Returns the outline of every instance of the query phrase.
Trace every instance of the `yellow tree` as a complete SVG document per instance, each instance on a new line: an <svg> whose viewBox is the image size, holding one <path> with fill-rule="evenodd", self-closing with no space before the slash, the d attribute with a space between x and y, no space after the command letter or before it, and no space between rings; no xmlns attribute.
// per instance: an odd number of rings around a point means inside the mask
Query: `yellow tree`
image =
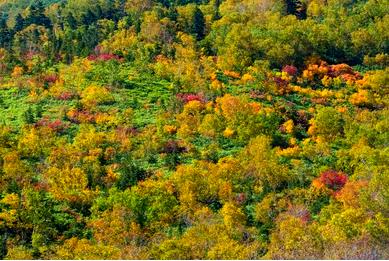
<svg viewBox="0 0 389 261"><path fill-rule="evenodd" d="M320 235L316 224L306 224L299 218L287 214L279 217L276 224L276 228L270 236L270 242L268 248L268 252L265 257L269 259L318 259L323 258L323 248Z"/></svg>
<svg viewBox="0 0 389 261"><path fill-rule="evenodd" d="M291 181L293 177L289 173L288 169L283 165L280 164L275 153L271 148L271 139L265 136L258 136L250 141L250 142L247 146L239 156L242 162L243 172L246 176L254 179L255 184L260 186L265 189L269 189L274 190L282 184L286 182Z"/></svg>
<svg viewBox="0 0 389 261"><path fill-rule="evenodd" d="M72 167L67 164L60 169L56 167L50 167L44 175L46 181L49 187L49 192L53 194L56 199L62 200L66 200L73 203L90 202L93 196L93 192L88 189L88 180L86 175L80 168Z"/></svg>

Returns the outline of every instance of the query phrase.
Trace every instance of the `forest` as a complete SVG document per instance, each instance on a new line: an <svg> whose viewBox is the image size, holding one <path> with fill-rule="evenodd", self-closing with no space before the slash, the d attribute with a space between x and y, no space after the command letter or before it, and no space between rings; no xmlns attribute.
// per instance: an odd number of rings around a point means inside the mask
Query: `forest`
<svg viewBox="0 0 389 261"><path fill-rule="evenodd" d="M389 4L387 0L0 0L0 259L363 259L389 259Z"/></svg>

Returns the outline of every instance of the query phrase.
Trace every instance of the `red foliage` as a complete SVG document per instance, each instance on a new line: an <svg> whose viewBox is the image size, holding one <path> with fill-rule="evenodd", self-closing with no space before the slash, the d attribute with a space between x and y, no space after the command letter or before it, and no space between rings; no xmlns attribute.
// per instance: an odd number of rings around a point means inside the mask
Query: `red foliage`
<svg viewBox="0 0 389 261"><path fill-rule="evenodd" d="M135 135L139 133L139 131L134 127L121 127L123 126L116 128L116 133L119 138L123 140L127 138L129 137L127 136Z"/></svg>
<svg viewBox="0 0 389 261"><path fill-rule="evenodd" d="M340 77L345 81L350 81L355 82L357 80L362 78L360 74L356 73L352 74L345 73L347 74L342 74Z"/></svg>
<svg viewBox="0 0 389 261"><path fill-rule="evenodd" d="M311 219L311 214L309 210L304 206L300 205L290 205L288 208L287 213L290 215L300 219L303 223L306 223L310 221Z"/></svg>
<svg viewBox="0 0 389 261"><path fill-rule="evenodd" d="M245 193L240 193L236 196L236 200L237 204L241 205L246 202L247 197Z"/></svg>
<svg viewBox="0 0 389 261"><path fill-rule="evenodd" d="M57 99L62 100L70 100L74 97L73 93L69 92L65 92L61 93L58 97L57 95Z"/></svg>
<svg viewBox="0 0 389 261"><path fill-rule="evenodd" d="M345 74L354 74L353 68L346 64L337 64L335 65L331 65L329 68L329 70L328 75L332 77L336 77Z"/></svg>
<svg viewBox="0 0 389 261"><path fill-rule="evenodd" d="M58 119L54 120L55 121L50 121L49 118L45 117L38 121L35 125L37 127L43 126L47 127L56 132L61 132L65 130L68 126L69 125L65 123Z"/></svg>
<svg viewBox="0 0 389 261"><path fill-rule="evenodd" d="M73 111L67 115L70 121L74 123L95 123L96 119L96 115L93 114L88 111L83 110L79 111L80 110L76 110L74 111Z"/></svg>
<svg viewBox="0 0 389 261"><path fill-rule="evenodd" d="M182 153L187 151L187 148L181 146L177 141L173 140L168 140L164 145L161 152L170 154L173 153Z"/></svg>
<svg viewBox="0 0 389 261"><path fill-rule="evenodd" d="M297 116L296 123L303 126L307 126L308 124L308 116L306 112L307 111L302 110L298 110L300 111L297 111L296 116Z"/></svg>
<svg viewBox="0 0 389 261"><path fill-rule="evenodd" d="M47 184L43 182L36 182L38 183L34 184L34 189L37 191L48 191L48 184Z"/></svg>
<svg viewBox="0 0 389 261"><path fill-rule="evenodd" d="M205 102L205 98L202 93L198 94L182 93L180 93L176 95L177 99L181 101L186 104L187 103L191 101L195 101Z"/></svg>
<svg viewBox="0 0 389 261"><path fill-rule="evenodd" d="M258 91L254 90L250 91L250 98L255 99L264 99L266 98L266 94L263 92Z"/></svg>
<svg viewBox="0 0 389 261"><path fill-rule="evenodd" d="M285 80L280 77L273 77L273 81L275 82L278 87L283 87L283 88L288 86L288 81Z"/></svg>
<svg viewBox="0 0 389 261"><path fill-rule="evenodd" d="M336 191L341 189L346 183L348 179L347 175L341 172L338 172L334 170L329 170L322 173L321 174L319 178L320 182L325 185L329 188Z"/></svg>
<svg viewBox="0 0 389 261"><path fill-rule="evenodd" d="M45 75L44 77L44 81L47 83L54 83L58 80L58 76L55 74L48 74L50 75Z"/></svg>
<svg viewBox="0 0 389 261"><path fill-rule="evenodd" d="M282 71L288 73L289 75L293 76L297 75L298 71L296 67L292 65L287 65L283 67Z"/></svg>
<svg viewBox="0 0 389 261"><path fill-rule="evenodd" d="M34 56L38 54L38 51L31 50L29 51L25 54L25 59L26 59L30 60L34 58Z"/></svg>
<svg viewBox="0 0 389 261"><path fill-rule="evenodd" d="M106 61L113 60L122 61L122 58L117 55L106 53L102 53L100 54L96 54L90 55L88 56L88 60L93 61Z"/></svg>

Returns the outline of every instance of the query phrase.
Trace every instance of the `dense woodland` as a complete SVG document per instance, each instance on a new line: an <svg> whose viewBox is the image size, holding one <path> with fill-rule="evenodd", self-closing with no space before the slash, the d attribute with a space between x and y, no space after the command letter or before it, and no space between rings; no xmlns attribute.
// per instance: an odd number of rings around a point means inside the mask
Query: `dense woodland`
<svg viewBox="0 0 389 261"><path fill-rule="evenodd" d="M389 4L386 0L45 0L1 0L0 8L0 259L389 259Z"/></svg>

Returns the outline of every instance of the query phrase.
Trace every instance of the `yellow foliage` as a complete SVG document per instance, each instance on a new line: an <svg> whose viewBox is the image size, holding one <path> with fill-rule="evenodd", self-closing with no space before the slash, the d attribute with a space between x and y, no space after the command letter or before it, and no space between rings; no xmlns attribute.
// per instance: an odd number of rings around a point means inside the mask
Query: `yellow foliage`
<svg viewBox="0 0 389 261"><path fill-rule="evenodd" d="M24 130L23 136L19 140L18 147L21 153L26 156L32 157L36 157L38 158L47 153L47 152L54 144L55 136L52 130L46 127L39 128L32 128Z"/></svg>
<svg viewBox="0 0 389 261"><path fill-rule="evenodd" d="M304 70L303 73L303 78L310 80L313 80L314 75L313 72L312 72L308 70Z"/></svg>
<svg viewBox="0 0 389 261"><path fill-rule="evenodd" d="M292 146L297 144L297 139L293 137L289 139L289 144L292 145Z"/></svg>
<svg viewBox="0 0 389 261"><path fill-rule="evenodd" d="M102 146L103 143L107 141L110 137L111 136L108 136L109 133L95 131L97 130L91 125L81 125L80 131L79 131L77 135L74 139L74 145L79 148L84 150L85 151L93 150ZM114 135L112 132L110 135Z"/></svg>
<svg viewBox="0 0 389 261"><path fill-rule="evenodd" d="M359 90L358 92L351 95L349 99L349 100L352 104L357 106L362 105L368 104L370 99L368 90Z"/></svg>
<svg viewBox="0 0 389 261"><path fill-rule="evenodd" d="M320 91L316 91L316 96L325 98L329 98L334 96L334 92L330 90L326 89Z"/></svg>
<svg viewBox="0 0 389 261"><path fill-rule="evenodd" d="M33 255L32 250L29 249L23 246L14 246L12 247L8 247L7 252L5 259L10 260L32 260L34 259Z"/></svg>
<svg viewBox="0 0 389 261"><path fill-rule="evenodd" d="M366 217L361 209L355 208L348 208L343 211L344 212L332 214L331 218L327 224L319 228L324 240L328 242L335 242L345 240L348 238L354 237L362 234Z"/></svg>
<svg viewBox="0 0 389 261"><path fill-rule="evenodd" d="M214 90L219 90L223 89L223 83L216 79L214 80L212 80L211 84L211 88Z"/></svg>
<svg viewBox="0 0 389 261"><path fill-rule="evenodd" d="M100 244L93 244L89 240L85 239L79 239L74 237L67 240L61 245L57 247L56 252L56 258L63 259L93 259L97 260L106 259L119 259L120 255L120 251L118 248L111 246L107 246Z"/></svg>
<svg viewBox="0 0 389 261"><path fill-rule="evenodd" d="M310 16L315 17L316 17L320 16L322 7L322 4L317 0L312 0L314 1L310 1L308 5L307 12Z"/></svg>
<svg viewBox="0 0 389 261"><path fill-rule="evenodd" d="M217 106L220 107L222 115L228 120L226 121L237 121L237 118L239 114L248 112L252 110L252 107L245 103L241 98L233 96L229 94L227 94L222 97L218 97L216 100Z"/></svg>
<svg viewBox="0 0 389 261"><path fill-rule="evenodd" d="M193 113L197 113L202 110L204 109L204 104L197 100L191 100L193 101L189 101L184 107L184 111L182 111L186 114Z"/></svg>
<svg viewBox="0 0 389 261"><path fill-rule="evenodd" d="M291 147L276 151L278 156L291 157L297 157L301 151L301 149L297 146L293 146L295 147Z"/></svg>
<svg viewBox="0 0 389 261"><path fill-rule="evenodd" d="M231 183L227 181L223 182L221 182L221 185L220 185L218 194L221 199L222 200L226 200L226 201L231 199L233 192L233 188Z"/></svg>
<svg viewBox="0 0 389 261"><path fill-rule="evenodd" d="M195 128L192 127L192 128L187 124L182 124L178 130L177 133L178 136L185 139L191 137L195 132Z"/></svg>
<svg viewBox="0 0 389 261"><path fill-rule="evenodd" d="M299 218L288 215L282 215L277 223L277 226L271 236L268 252L265 257L267 259L320 259L322 252L320 245L320 237L316 225L308 225L302 222Z"/></svg>
<svg viewBox="0 0 389 261"><path fill-rule="evenodd" d="M3 155L2 177L0 180L0 185L5 186L7 182L11 181L11 180L15 181L21 186L26 186L31 182L32 174L31 170L28 167L21 159L20 155L15 151L11 152L10 152Z"/></svg>
<svg viewBox="0 0 389 261"><path fill-rule="evenodd" d="M94 85L91 85L84 89L81 94L81 101L87 108L93 107L99 104L108 103L113 101L114 99L112 95L108 90L107 88Z"/></svg>
<svg viewBox="0 0 389 261"><path fill-rule="evenodd" d="M88 183L87 177L85 173L79 168L66 165L63 169L59 169L55 167L50 167L46 172L45 176L47 180L49 186L49 190L57 199L62 200L67 200L73 202L86 202L91 200L92 192L87 189Z"/></svg>
<svg viewBox="0 0 389 261"><path fill-rule="evenodd" d="M255 80L253 76L251 74L247 73L243 75L241 79L244 85L245 84L255 81L253 80Z"/></svg>
<svg viewBox="0 0 389 261"><path fill-rule="evenodd" d="M198 131L203 135L209 137L214 137L216 136L218 131L222 124L219 119L214 115L216 114L206 114L203 119L200 126L199 125Z"/></svg>
<svg viewBox="0 0 389 261"><path fill-rule="evenodd" d="M116 125L117 121L117 119L115 115L111 114L103 113L98 113L95 119L96 124L101 125L106 125L104 124L111 125Z"/></svg>
<svg viewBox="0 0 389 261"><path fill-rule="evenodd" d="M342 189L336 195L336 199L343 203L346 207L359 207L359 195L361 191L363 188L367 187L368 183L367 181L348 181Z"/></svg>
<svg viewBox="0 0 389 261"><path fill-rule="evenodd" d="M165 125L163 128L165 133L174 134L177 132L177 127L172 125Z"/></svg>
<svg viewBox="0 0 389 261"><path fill-rule="evenodd" d="M290 134L294 132L294 124L293 120L290 119L284 123L283 126L285 129L286 133L289 133Z"/></svg>
<svg viewBox="0 0 389 261"><path fill-rule="evenodd" d="M114 164L106 167L106 176L104 176L104 181L107 185L109 187L113 185L118 179L119 177L119 173L115 172L117 168L117 166L118 165Z"/></svg>
<svg viewBox="0 0 389 261"><path fill-rule="evenodd" d="M4 210L0 212L0 228L4 226L12 227L17 221L18 220L17 211L16 209L12 209L8 210Z"/></svg>
<svg viewBox="0 0 389 261"><path fill-rule="evenodd" d="M240 260L245 259L249 260L258 258L258 251L262 249L262 245L258 242L254 242L249 245L242 244L234 240L220 242L215 245L211 247L207 254L207 259L216 260Z"/></svg>
<svg viewBox="0 0 389 261"><path fill-rule="evenodd" d="M15 66L11 75L12 77L16 78L22 76L24 72L23 67L17 66Z"/></svg>
<svg viewBox="0 0 389 261"><path fill-rule="evenodd" d="M223 131L223 136L227 138L229 138L233 136L235 132L235 131L228 127Z"/></svg>
<svg viewBox="0 0 389 261"><path fill-rule="evenodd" d="M227 76L235 79L239 79L240 78L240 74L237 72L226 70L222 73Z"/></svg>
<svg viewBox="0 0 389 261"><path fill-rule="evenodd" d="M240 156L245 173L253 177L256 181L256 185L267 186L273 189L277 188L281 183L288 180L292 178L288 173L284 165L279 164L275 153L270 146L270 139L265 136L258 136L250 141L250 142L243 151Z"/></svg>
<svg viewBox="0 0 389 261"><path fill-rule="evenodd" d="M182 114L177 115L177 122L178 120L180 126L177 131L177 133L180 137L184 138L188 138L192 136L198 129L201 123L201 119L203 118L203 111L205 108L204 104L199 101L195 100L186 103L183 110Z"/></svg>
<svg viewBox="0 0 389 261"><path fill-rule="evenodd" d="M246 218L242 210L232 203L230 202L226 202L220 212L223 218L224 223L228 230L236 229L236 228L241 226L244 225L245 219Z"/></svg>
<svg viewBox="0 0 389 261"><path fill-rule="evenodd" d="M101 45L105 51L111 53L120 52L124 55L128 55L129 51L131 51L136 45L138 41L136 33L134 28L127 29L129 30L124 29L116 31L116 33L108 40L103 41Z"/></svg>
<svg viewBox="0 0 389 261"><path fill-rule="evenodd" d="M14 209L18 207L20 201L19 200L19 196L17 194L13 193L9 194L6 194L3 199L0 200L0 203L8 205L12 208L14 208Z"/></svg>
<svg viewBox="0 0 389 261"><path fill-rule="evenodd" d="M281 79L287 81L291 81L293 77L291 76L286 72L281 72Z"/></svg>
<svg viewBox="0 0 389 261"><path fill-rule="evenodd" d="M112 210L107 210L103 212L99 218L90 221L88 227L92 228L94 237L98 244L102 244L119 247L123 247L130 242L135 241L141 232L139 225L130 219L125 217L130 214L129 210L124 207L118 206L114 206Z"/></svg>
<svg viewBox="0 0 389 261"><path fill-rule="evenodd" d="M311 126L308 128L307 133L307 134L311 136L315 135L316 131L316 127L314 123L311 123Z"/></svg>

